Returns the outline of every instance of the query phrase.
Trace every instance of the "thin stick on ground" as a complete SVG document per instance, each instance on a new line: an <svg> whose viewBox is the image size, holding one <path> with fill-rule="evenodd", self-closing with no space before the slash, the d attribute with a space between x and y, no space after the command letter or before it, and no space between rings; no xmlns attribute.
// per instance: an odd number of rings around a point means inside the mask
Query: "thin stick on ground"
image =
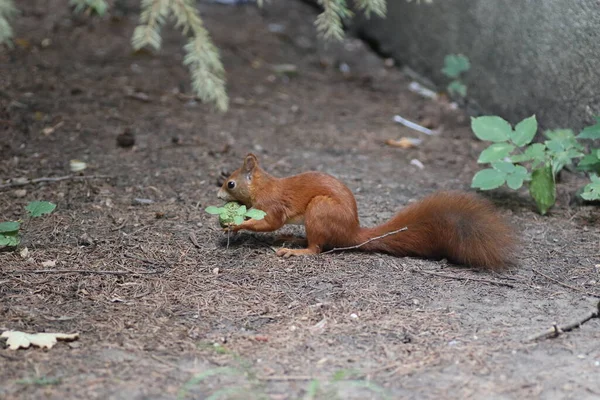
<svg viewBox="0 0 600 400"><path fill-rule="evenodd" d="M597 307L595 311L590 313L586 316L580 319L563 326L560 326L555 323L552 328L550 328L538 334L529 337L526 341L535 341L541 339L555 338L566 332L568 332L581 327L585 323L590 320L596 318L600 318L600 302L598 302Z"/></svg>
<svg viewBox="0 0 600 400"><path fill-rule="evenodd" d="M326 251L320 254L325 254L337 251L343 251L348 250L357 249L373 241L378 240L397 233L408 230L408 227L404 227L397 230L392 231L376 237L369 239L366 241L357 245L345 247L338 248L334 248L330 250Z"/></svg>
<svg viewBox="0 0 600 400"><path fill-rule="evenodd" d="M482 278L477 278L470 276L462 276L446 274L429 271L420 270L416 269L412 269L411 272L426 274L446 278L458 280L473 281L485 283L493 285L509 287L510 288L514 288L514 285L504 282Z"/></svg>
<svg viewBox="0 0 600 400"><path fill-rule="evenodd" d="M11 179L11 182L4 184L0 185L0 189L3 189L17 187L40 183L51 183L63 181L68 180L84 180L103 179L107 179L112 178L111 176L101 175L90 175L86 176L72 175L66 175L68 176L56 177L45 177L30 179Z"/></svg>
<svg viewBox="0 0 600 400"><path fill-rule="evenodd" d="M55 270L46 269L42 270L18 270L4 271L0 272L2 274L22 274L26 273L35 274L66 274L75 273L86 274L109 275L147 275L163 273L165 270L155 271L143 271L139 272L133 271L117 271L95 270L77 270L71 269Z"/></svg>
<svg viewBox="0 0 600 400"><path fill-rule="evenodd" d="M589 292L583 289L567 284L549 276L533 268L532 267L532 271L557 284L566 288L581 292L593 297L600 298L600 294Z"/></svg>

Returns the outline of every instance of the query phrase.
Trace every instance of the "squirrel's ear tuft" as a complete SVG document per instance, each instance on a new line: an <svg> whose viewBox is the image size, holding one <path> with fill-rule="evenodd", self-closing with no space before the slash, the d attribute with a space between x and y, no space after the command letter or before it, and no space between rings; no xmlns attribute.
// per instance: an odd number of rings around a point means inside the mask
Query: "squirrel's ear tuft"
<svg viewBox="0 0 600 400"><path fill-rule="evenodd" d="M257 157L253 154L249 153L245 158L243 166L244 171L247 172L252 172L259 164Z"/></svg>

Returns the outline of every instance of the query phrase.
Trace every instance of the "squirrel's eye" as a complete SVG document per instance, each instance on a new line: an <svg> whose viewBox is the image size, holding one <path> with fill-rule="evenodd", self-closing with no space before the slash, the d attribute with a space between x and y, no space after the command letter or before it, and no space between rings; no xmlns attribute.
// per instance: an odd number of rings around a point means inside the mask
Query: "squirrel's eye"
<svg viewBox="0 0 600 400"><path fill-rule="evenodd" d="M228 188L231 189L235 188L236 184L235 185L235 181L229 181L227 185Z"/></svg>

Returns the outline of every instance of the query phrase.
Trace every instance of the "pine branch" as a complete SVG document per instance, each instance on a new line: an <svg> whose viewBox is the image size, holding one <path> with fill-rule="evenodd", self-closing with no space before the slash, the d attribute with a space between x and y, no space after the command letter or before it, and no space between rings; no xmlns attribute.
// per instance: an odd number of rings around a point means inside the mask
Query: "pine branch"
<svg viewBox="0 0 600 400"><path fill-rule="evenodd" d="M132 40L132 45L136 51L146 46L152 46L156 51L160 49L162 42L160 31L161 26L163 25L169 13L169 0L142 0L141 6L142 10L140 17L140 25L135 28Z"/></svg>
<svg viewBox="0 0 600 400"><path fill-rule="evenodd" d="M0 44L7 42L12 38L13 34L12 29L8 21L17 15L17 11L12 0L0 0Z"/></svg>
<svg viewBox="0 0 600 400"><path fill-rule="evenodd" d="M184 49L187 53L184 59L184 64L188 66L192 75L192 87L200 99L207 102L214 102L220 111L226 111L228 107L228 99L225 87L225 71L220 59L218 50L213 44L196 8L191 0L172 0L171 6L176 22L176 27L181 28L184 34L189 34L190 38Z"/></svg>
<svg viewBox="0 0 600 400"><path fill-rule="evenodd" d="M315 22L316 29L322 37L326 39L331 39L340 40L344 37L343 23L344 19L350 18L352 16L352 12L348 8L345 0L319 0L319 4L323 7L323 12L319 14Z"/></svg>
<svg viewBox="0 0 600 400"><path fill-rule="evenodd" d="M356 7L364 13L367 18L369 19L371 12L380 17L385 17L387 11L386 0L356 0Z"/></svg>

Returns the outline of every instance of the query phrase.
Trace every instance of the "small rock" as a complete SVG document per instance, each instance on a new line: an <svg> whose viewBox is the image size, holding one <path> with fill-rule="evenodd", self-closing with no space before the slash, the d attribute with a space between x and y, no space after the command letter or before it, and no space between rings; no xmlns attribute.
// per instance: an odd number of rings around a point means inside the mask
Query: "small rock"
<svg viewBox="0 0 600 400"><path fill-rule="evenodd" d="M42 262L42 266L45 267L55 267L56 265L56 261L54 260L50 260Z"/></svg>
<svg viewBox="0 0 600 400"><path fill-rule="evenodd" d="M13 192L13 193L16 198L22 198L26 196L27 194L27 190L25 189L18 189Z"/></svg>
<svg viewBox="0 0 600 400"><path fill-rule="evenodd" d="M21 258L26 259L27 259L29 255L29 251L27 247L23 247L19 252Z"/></svg>
<svg viewBox="0 0 600 400"><path fill-rule="evenodd" d="M150 199L140 198L134 198L134 204L139 204L146 205L154 203L154 201Z"/></svg>
<svg viewBox="0 0 600 400"><path fill-rule="evenodd" d="M214 273L212 274L218 275L219 273L219 268L217 267L215 268L214 268L212 272Z"/></svg>

